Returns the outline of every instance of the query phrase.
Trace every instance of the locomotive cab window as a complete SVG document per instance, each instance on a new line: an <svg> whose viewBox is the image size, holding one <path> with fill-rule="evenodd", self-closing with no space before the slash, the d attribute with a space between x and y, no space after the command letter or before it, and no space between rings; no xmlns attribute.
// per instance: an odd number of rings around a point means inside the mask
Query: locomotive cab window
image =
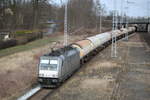
<svg viewBox="0 0 150 100"><path fill-rule="evenodd" d="M56 60L50 60L50 65L49 70L51 70L56 71L58 68L58 61Z"/></svg>
<svg viewBox="0 0 150 100"><path fill-rule="evenodd" d="M41 65L48 65L49 64L49 60L45 60L43 58L40 62Z"/></svg>
<svg viewBox="0 0 150 100"><path fill-rule="evenodd" d="M46 70L57 71L58 67L58 60L53 60L49 59L51 60L47 59L41 59L40 62L40 69L42 70Z"/></svg>

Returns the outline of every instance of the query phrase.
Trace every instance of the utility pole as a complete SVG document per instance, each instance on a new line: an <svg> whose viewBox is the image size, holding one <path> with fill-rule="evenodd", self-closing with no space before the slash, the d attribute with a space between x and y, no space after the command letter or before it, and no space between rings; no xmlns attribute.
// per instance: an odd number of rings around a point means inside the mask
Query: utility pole
<svg viewBox="0 0 150 100"><path fill-rule="evenodd" d="M33 6L33 19L34 17L33 22L33 29L36 29L38 24L38 20L39 10L39 0L32 0Z"/></svg>
<svg viewBox="0 0 150 100"><path fill-rule="evenodd" d="M99 30L99 31L100 34L101 32L102 20L101 22L102 18L102 12L101 7L100 0L96 0L97 8L96 6L97 10L96 8L96 14L99 18L99 29L98 28L97 22L96 25L96 29Z"/></svg>
<svg viewBox="0 0 150 100"><path fill-rule="evenodd" d="M117 57L117 42L116 44L117 41L116 34L115 30L117 29L118 25L117 26L118 22L118 16L117 18L118 13L117 15L116 5L117 7L116 2L117 4L116 0L113 0L113 4L114 8L113 13L113 20L112 25L113 23L112 30L112 42L111 53L111 57Z"/></svg>
<svg viewBox="0 0 150 100"><path fill-rule="evenodd" d="M129 6L128 4L130 3L128 0L126 1L127 5L125 8L126 8L126 28L128 28L128 17L130 16L127 16L127 13L130 13L128 12ZM128 31L125 35L125 39L128 40Z"/></svg>
<svg viewBox="0 0 150 100"><path fill-rule="evenodd" d="M150 20L149 15L150 17L150 11L149 13L150 9L150 6L149 8L150 1L148 0L147 1L147 19L149 24L148 25L148 32L150 32Z"/></svg>
<svg viewBox="0 0 150 100"><path fill-rule="evenodd" d="M127 16L127 13L129 13L129 4L134 4L134 2L130 2L127 0L126 2L127 6L125 7L126 11L126 28L128 28L129 18L129 16ZM125 35L125 39L128 40L128 31Z"/></svg>
<svg viewBox="0 0 150 100"><path fill-rule="evenodd" d="M99 33L102 33L102 7L100 7L99 10L100 22L100 28L99 26L100 30L99 28Z"/></svg>
<svg viewBox="0 0 150 100"><path fill-rule="evenodd" d="M67 46L68 44L68 19L67 21L68 17L68 0L67 1L65 5L65 9L64 20L64 46Z"/></svg>
<svg viewBox="0 0 150 100"><path fill-rule="evenodd" d="M147 1L147 19L149 23L149 3L150 1L148 0Z"/></svg>
<svg viewBox="0 0 150 100"><path fill-rule="evenodd" d="M97 23L98 17L98 9L99 11L98 6L98 0L96 2L96 4L97 4L95 9L96 13L96 32L98 32L98 21Z"/></svg>
<svg viewBox="0 0 150 100"><path fill-rule="evenodd" d="M125 7L126 9L126 28L128 28L128 15L127 17L128 10L129 6L128 8L128 4L127 2L127 7ZM125 39L128 40L128 31L125 35Z"/></svg>
<svg viewBox="0 0 150 100"><path fill-rule="evenodd" d="M124 13L124 9L123 11L124 5L124 0L121 0L121 13L120 24L120 28L123 28L124 16L123 17Z"/></svg>
<svg viewBox="0 0 150 100"><path fill-rule="evenodd" d="M102 9L101 5L100 0L98 0L96 1L98 10L99 20L100 21L99 24L100 22L99 27L99 33L103 32L102 31Z"/></svg>
<svg viewBox="0 0 150 100"><path fill-rule="evenodd" d="M103 3L100 7L100 13L99 11L100 17L100 33L102 33L102 22L103 10L104 6Z"/></svg>

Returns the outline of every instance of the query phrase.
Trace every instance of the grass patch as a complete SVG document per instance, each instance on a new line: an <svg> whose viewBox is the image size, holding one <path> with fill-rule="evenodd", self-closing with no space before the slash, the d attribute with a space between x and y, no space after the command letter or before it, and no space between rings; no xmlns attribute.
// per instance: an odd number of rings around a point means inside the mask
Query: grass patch
<svg viewBox="0 0 150 100"><path fill-rule="evenodd" d="M6 56L12 54L19 52L20 52L33 49L36 48L44 46L54 41L58 41L60 38L59 37L53 38L54 37L51 37L47 38L41 39L25 44L26 45L21 45L9 48L1 50L0 51L0 57Z"/></svg>
<svg viewBox="0 0 150 100"><path fill-rule="evenodd" d="M21 35L34 33L40 32L37 30L19 30L21 31L17 31L16 30L15 35Z"/></svg>
<svg viewBox="0 0 150 100"><path fill-rule="evenodd" d="M29 31L25 30L23 31L17 31L16 34L27 34L32 33L34 32L27 30Z"/></svg>

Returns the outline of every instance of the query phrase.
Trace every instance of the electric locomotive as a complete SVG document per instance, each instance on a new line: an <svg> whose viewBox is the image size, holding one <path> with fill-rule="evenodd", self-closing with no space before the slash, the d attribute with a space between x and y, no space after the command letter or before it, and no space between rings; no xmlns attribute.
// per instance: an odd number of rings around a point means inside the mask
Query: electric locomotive
<svg viewBox="0 0 150 100"><path fill-rule="evenodd" d="M77 49L70 46L68 46L63 48L62 48L45 55L40 57L39 65L38 69L39 67L38 74L39 72L38 77L39 77L38 79L39 83L43 86L41 87L54 87L58 85L68 78L68 77L72 75L73 72L77 70L80 66L80 60L79 51Z"/></svg>

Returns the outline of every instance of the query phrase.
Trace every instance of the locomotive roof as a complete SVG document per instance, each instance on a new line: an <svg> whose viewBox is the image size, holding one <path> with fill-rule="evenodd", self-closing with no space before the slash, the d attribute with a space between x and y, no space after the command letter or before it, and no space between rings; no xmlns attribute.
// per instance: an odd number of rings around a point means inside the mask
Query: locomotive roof
<svg viewBox="0 0 150 100"><path fill-rule="evenodd" d="M63 55L69 51L72 50L74 50L74 48L70 46L66 46L66 47L61 48L51 52L51 53L44 55L47 56L58 56Z"/></svg>

